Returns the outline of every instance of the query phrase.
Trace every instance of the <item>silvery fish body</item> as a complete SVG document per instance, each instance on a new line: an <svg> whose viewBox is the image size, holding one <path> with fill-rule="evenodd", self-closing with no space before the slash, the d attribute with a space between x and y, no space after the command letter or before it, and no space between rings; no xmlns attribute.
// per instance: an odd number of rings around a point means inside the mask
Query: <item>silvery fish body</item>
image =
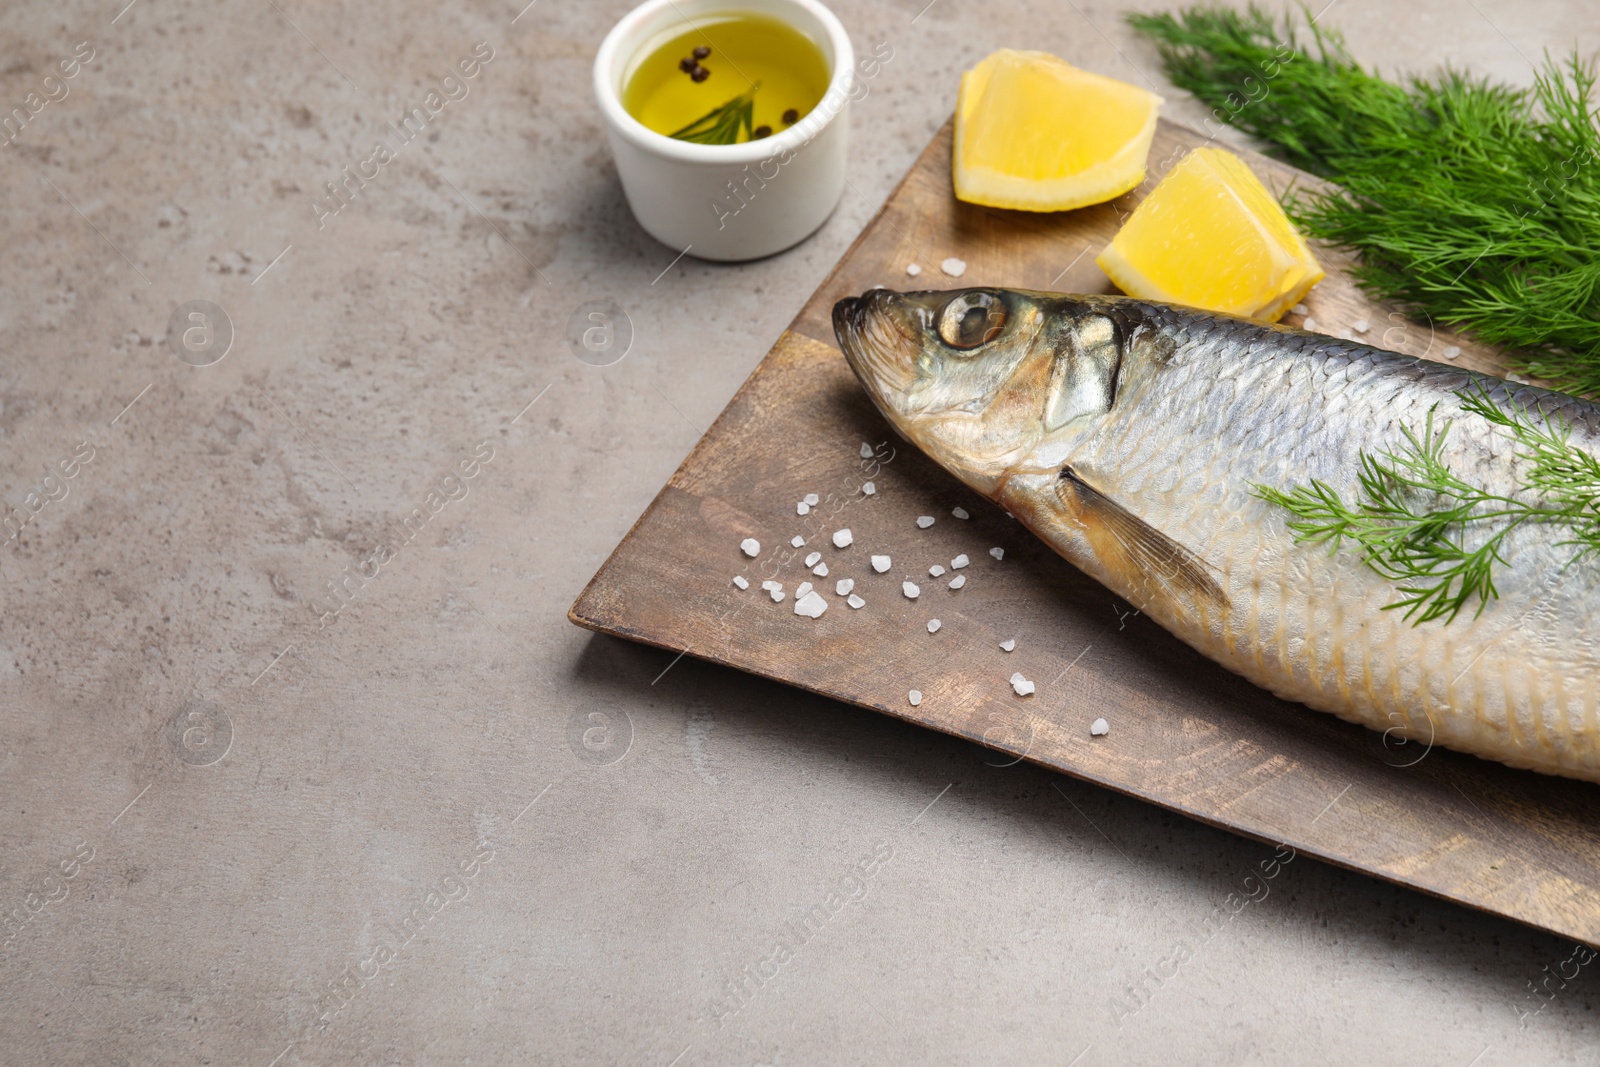
<svg viewBox="0 0 1600 1067"><path fill-rule="evenodd" d="M1288 489L1320 479L1350 502L1360 495L1360 455L1403 450L1402 428L1449 422L1442 458L1467 482L1510 496L1525 484L1526 462L1503 432L1463 408L1457 393L1479 382L1499 404L1557 416L1571 425L1571 443L1600 455L1600 408L1575 398L1320 335L1126 298L981 289L901 294L879 289L837 304L833 317L841 348L879 408L901 433L961 479L1012 513L1062 555L1201 653L1276 694L1381 731L1544 772L1600 782L1600 561L1574 559L1565 527L1529 523L1512 530L1493 574L1499 598L1417 626L1395 609L1396 585L1366 565L1358 549L1297 542L1285 510L1260 498L1257 486Z"/></svg>

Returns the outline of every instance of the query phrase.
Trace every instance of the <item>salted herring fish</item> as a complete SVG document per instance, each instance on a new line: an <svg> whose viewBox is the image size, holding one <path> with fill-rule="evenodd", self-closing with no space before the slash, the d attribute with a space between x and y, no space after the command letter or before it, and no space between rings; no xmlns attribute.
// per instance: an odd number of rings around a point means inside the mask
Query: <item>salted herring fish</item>
<svg viewBox="0 0 1600 1067"><path fill-rule="evenodd" d="M1402 451L1405 427L1450 423L1441 456L1465 481L1509 497L1526 484L1526 460L1488 421L1464 408L1457 392L1481 386L1500 406L1553 416L1571 425L1571 444L1600 456L1600 407L1573 397L1322 335L1128 298L978 288L904 294L880 288L836 304L833 324L843 353L879 409L898 431L962 481L1006 509L1065 558L1206 656L1275 694L1380 731L1541 772L1600 782L1600 561L1578 560L1562 526L1526 522L1508 533L1495 575L1498 599L1420 625L1386 606L1398 599L1393 583L1366 565L1358 549L1297 542L1287 511L1260 498L1257 486L1288 489L1320 479L1348 501L1360 497L1360 455Z"/></svg>

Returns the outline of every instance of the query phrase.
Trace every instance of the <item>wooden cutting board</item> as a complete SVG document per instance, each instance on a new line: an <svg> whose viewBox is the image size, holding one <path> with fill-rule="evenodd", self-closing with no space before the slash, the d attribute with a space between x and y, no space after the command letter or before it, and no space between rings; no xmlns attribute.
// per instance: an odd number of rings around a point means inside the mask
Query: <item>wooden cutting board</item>
<svg viewBox="0 0 1600 1067"><path fill-rule="evenodd" d="M569 617L581 626L737 668L960 736L1073 775L1264 842L1278 844L1593 945L1600 945L1600 787L1542 776L1415 743L1386 745L1381 735L1277 699L1199 656L1051 552L1014 521L896 438L856 382L835 344L829 316L835 300L879 284L902 289L989 285L1083 293L1113 291L1093 260L1140 198L1202 135L1164 121L1156 134L1146 186L1108 205L1044 216L957 203L949 184L950 128L946 126L574 604ZM1344 335L1412 354L1504 373L1496 353L1367 301L1349 281L1346 258L1327 252L1328 277L1306 301L1312 329ZM1273 189L1315 180L1265 157L1245 156ZM794 614L796 586L809 579L830 604L815 620ZM833 590L839 578L853 578L866 606L855 611ZM1017 697L1007 680L1017 671L1039 685L1033 696ZM934 579L928 569L963 554L971 564ZM830 569L826 578L812 577L803 561L815 550ZM960 281L940 273L947 256L967 262ZM786 599L776 604L760 586L767 579L783 582ZM891 556L892 567L880 575L868 563L874 553ZM1101 716L1112 726L1107 737L1090 737L1090 723ZM854 543L837 549L830 535L847 526ZM796 503L812 492L820 504L802 517ZM740 552L745 537L761 542L758 559ZM914 602L900 588L908 577L922 588ZM947 587L954 572L967 576L964 588Z"/></svg>

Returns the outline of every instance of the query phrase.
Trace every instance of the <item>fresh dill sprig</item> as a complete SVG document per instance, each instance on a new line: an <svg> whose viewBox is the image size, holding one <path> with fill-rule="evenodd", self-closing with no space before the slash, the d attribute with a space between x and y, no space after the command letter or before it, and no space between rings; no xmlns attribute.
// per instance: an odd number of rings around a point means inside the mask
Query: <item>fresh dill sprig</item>
<svg viewBox="0 0 1600 1067"><path fill-rule="evenodd" d="M1376 455L1360 453L1359 496L1348 505L1336 490L1319 480L1284 491L1259 484L1255 495L1290 512L1289 526L1299 542L1326 543L1336 552L1347 538L1359 547L1367 566L1396 584L1398 598L1385 608L1401 610L1418 625L1442 617L1448 625L1473 598L1478 601L1477 615L1498 596L1492 568L1506 563L1502 550L1509 533L1527 522L1566 525L1571 535L1557 544L1574 548L1572 563L1600 553L1600 459L1570 443L1571 426L1558 417L1540 417L1518 408L1500 408L1481 385L1458 394L1464 412L1484 418L1518 447L1517 457L1525 463L1526 499L1496 494L1466 482L1451 470L1443 454L1450 423L1436 428L1432 409L1420 434L1401 426L1407 444L1397 451ZM1469 544L1469 532L1490 531L1475 544Z"/></svg>
<svg viewBox="0 0 1600 1067"><path fill-rule="evenodd" d="M758 82L745 93L731 99L700 118L669 135L673 138L704 144L733 144L737 142L742 127L747 137L753 136L753 96L760 87Z"/></svg>
<svg viewBox="0 0 1600 1067"><path fill-rule="evenodd" d="M1154 40L1171 81L1214 109L1212 115L1267 142L1269 153L1338 184L1327 191L1294 191L1284 201L1290 216L1309 236L1361 252L1356 279L1369 292L1438 321L1469 330L1482 340L1526 350L1516 357L1520 369L1575 393L1600 396L1600 114L1591 104L1596 69L1575 54L1559 63L1547 57L1531 91L1518 89L1448 70L1396 83L1364 69L1350 56L1340 35L1313 23L1301 34L1290 17L1281 27L1255 5L1244 11L1201 6L1170 14L1129 16L1131 25Z"/></svg>

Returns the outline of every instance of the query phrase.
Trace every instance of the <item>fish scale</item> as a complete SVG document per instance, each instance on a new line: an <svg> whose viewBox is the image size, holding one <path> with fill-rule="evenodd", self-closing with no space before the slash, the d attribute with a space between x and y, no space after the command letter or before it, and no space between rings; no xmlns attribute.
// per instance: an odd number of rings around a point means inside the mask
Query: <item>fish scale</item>
<svg viewBox="0 0 1600 1067"><path fill-rule="evenodd" d="M1258 484L1284 490L1319 479L1348 500L1359 496L1360 455L1401 450L1406 425L1420 431L1431 409L1437 424L1450 423L1443 459L1466 481L1509 496L1525 483L1527 463L1489 423L1463 410L1457 392L1480 382L1498 404L1560 417L1570 425L1573 445L1600 453L1600 409L1580 399L1334 338L1130 299L986 290L901 294L878 290L834 310L841 346L878 406L901 432L939 462L1012 512L1057 551L1197 650L1278 695L1371 727L1532 769L1600 781L1600 568L1591 560L1570 567L1561 527L1528 523L1510 532L1495 576L1500 598L1455 617L1416 624L1386 607L1398 597L1393 583L1364 564L1356 548L1297 543L1285 512L1255 495ZM1087 322L1116 323L1120 361L1106 384L1107 403L1046 433L1041 422L1060 361L1081 360ZM963 350L939 331L960 329L950 310L984 299L1021 319L1044 315L1038 329L1006 331ZM1124 532L1139 524L1167 548L1150 555ZM1037 392L1037 404L1017 403L1018 390Z"/></svg>

